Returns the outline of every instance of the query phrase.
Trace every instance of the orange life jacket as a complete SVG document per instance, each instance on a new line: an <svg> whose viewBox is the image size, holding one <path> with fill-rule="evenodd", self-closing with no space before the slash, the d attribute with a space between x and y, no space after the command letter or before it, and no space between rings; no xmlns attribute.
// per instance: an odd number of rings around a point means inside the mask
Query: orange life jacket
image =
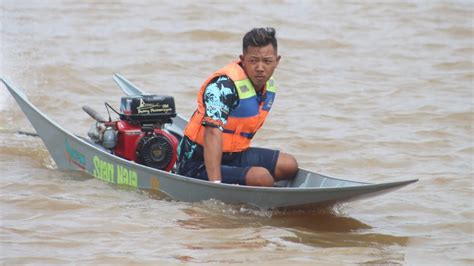
<svg viewBox="0 0 474 266"><path fill-rule="evenodd" d="M204 92L211 81L216 77L226 75L233 81L239 96L239 102L233 111L230 112L226 123L223 127L223 152L239 152L249 148L251 140L257 131L263 124L272 106L275 96L276 88L272 77L268 80L262 94L264 100L259 102L256 92L252 83L244 71L239 64L240 62L236 61L229 64L211 75L203 84L200 89L198 96L198 107L191 118L185 130L185 135L194 142L203 145L204 143L204 127L202 124L205 112L205 107L203 101Z"/></svg>

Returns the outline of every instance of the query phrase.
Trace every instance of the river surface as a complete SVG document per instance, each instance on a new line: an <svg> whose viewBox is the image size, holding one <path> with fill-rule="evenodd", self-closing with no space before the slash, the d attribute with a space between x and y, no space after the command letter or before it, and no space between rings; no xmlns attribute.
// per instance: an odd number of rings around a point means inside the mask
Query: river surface
<svg viewBox="0 0 474 266"><path fill-rule="evenodd" d="M241 38L251 27L276 27L282 61L275 73L279 92L269 119L254 140L254 145L281 149L295 155L301 167L331 176L375 183L419 179L416 183L386 195L329 209L292 213L257 210L248 207L227 205L213 200L197 203L176 202L138 191L119 188L91 178L85 174L58 170L40 139L15 133L34 130L3 85L0 92L0 263L4 265L29 264L174 264L182 262L202 264L229 263L256 264L337 264L474 265L474 213L473 208L474 112L473 108L474 6L472 1L396 1L392 2L352 1L22 1L0 0L1 11L0 74L21 89L39 109L71 132L85 136L92 121L80 108L86 103L105 114L104 100L117 106L122 93L112 80L112 73L120 73L148 92L175 96L178 112L188 118L195 108L197 89L209 74L237 57L241 52Z"/></svg>

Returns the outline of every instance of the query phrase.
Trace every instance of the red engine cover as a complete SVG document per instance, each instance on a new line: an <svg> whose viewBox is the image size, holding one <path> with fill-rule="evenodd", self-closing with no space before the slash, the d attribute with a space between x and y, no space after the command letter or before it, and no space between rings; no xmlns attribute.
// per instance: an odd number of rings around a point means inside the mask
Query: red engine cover
<svg viewBox="0 0 474 266"><path fill-rule="evenodd" d="M117 143L114 152L117 156L121 157L128 160L136 161L136 150L139 140L143 137L145 133L141 131L141 127L138 125L133 125L124 121L117 121L117 128L118 131L117 136Z"/></svg>
<svg viewBox="0 0 474 266"><path fill-rule="evenodd" d="M118 156L123 158L129 160L137 162L137 147L140 141L145 135L140 126L131 124L125 121L118 121L116 126L118 131L117 136L117 143L114 149L114 153ZM160 129L154 129L154 134L164 136L171 142L173 151L173 155L172 159L168 165L162 170L166 171L170 171L173 167L176 161L177 157L177 151L178 141L175 136L167 132Z"/></svg>

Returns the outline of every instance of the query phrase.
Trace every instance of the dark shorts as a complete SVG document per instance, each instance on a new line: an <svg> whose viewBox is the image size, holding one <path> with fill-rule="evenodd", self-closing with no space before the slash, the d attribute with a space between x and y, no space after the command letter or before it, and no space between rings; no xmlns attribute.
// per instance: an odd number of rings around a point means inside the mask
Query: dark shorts
<svg viewBox="0 0 474 266"><path fill-rule="evenodd" d="M222 183L246 185L245 176L251 167L264 167L270 172L272 176L275 176L275 171L277 162L279 155L279 150L274 150L262 148L250 148L242 152L234 153L224 153L222 159L221 167ZM179 170L179 174L203 180L208 180L207 172L203 160L197 161L187 161Z"/></svg>

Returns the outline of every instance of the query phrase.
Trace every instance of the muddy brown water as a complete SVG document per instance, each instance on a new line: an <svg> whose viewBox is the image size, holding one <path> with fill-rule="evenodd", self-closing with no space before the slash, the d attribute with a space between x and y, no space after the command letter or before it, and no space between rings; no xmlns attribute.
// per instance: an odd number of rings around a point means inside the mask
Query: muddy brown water
<svg viewBox="0 0 474 266"><path fill-rule="evenodd" d="M32 102L54 120L76 134L85 135L92 121L80 108L86 103L104 113L103 102L117 103L122 94L112 80L112 73L120 73L148 92L174 96L179 112L188 118L195 107L197 89L208 75L240 54L242 34L256 26L276 27L282 61L275 74L279 91L269 119L254 141L254 145L281 149L295 155L302 167L327 175L369 182L385 182L419 178L419 182L381 197L340 206L331 210L296 213L263 211L211 201L196 203L176 202L142 192L118 188L81 174L57 170L43 144L37 138L15 134L19 130L32 131L31 126L5 88L0 88L0 262L5 265L26 264L174 264L178 263L307 264L406 264L473 265L473 120L473 3L469 1L358 2L276 1L211 2L205 1L18 1L2 0L1 5L0 74L25 91Z"/></svg>

